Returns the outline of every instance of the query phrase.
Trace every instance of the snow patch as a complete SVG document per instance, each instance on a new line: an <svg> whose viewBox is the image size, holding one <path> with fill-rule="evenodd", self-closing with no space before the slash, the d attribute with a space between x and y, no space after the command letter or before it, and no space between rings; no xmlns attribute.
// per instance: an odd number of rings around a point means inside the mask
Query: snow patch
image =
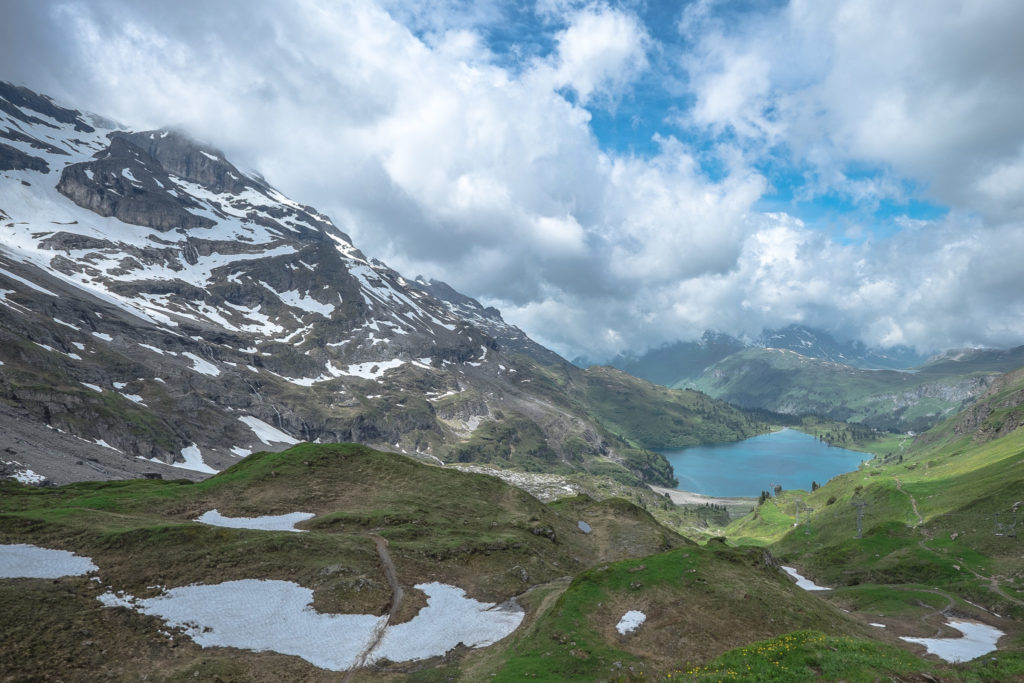
<svg viewBox="0 0 1024 683"><path fill-rule="evenodd" d="M946 625L964 634L958 638L933 638L899 637L903 640L923 645L929 653L933 654L951 663L969 661L997 649L997 643L1004 632L994 627L979 622L962 620L958 621L949 620Z"/></svg>
<svg viewBox="0 0 1024 683"><path fill-rule="evenodd" d="M203 374L216 377L221 373L220 369L215 366L211 363L189 352L183 352L182 355L192 360L193 364L192 369L197 372Z"/></svg>
<svg viewBox="0 0 1024 683"><path fill-rule="evenodd" d="M339 374L376 380L387 371L404 365L407 361L399 359L384 361L375 361L350 365L337 370Z"/></svg>
<svg viewBox="0 0 1024 683"><path fill-rule="evenodd" d="M13 476L13 478L20 483L27 485L35 485L40 484L46 481L46 477L36 473L32 469L26 469L16 472Z"/></svg>
<svg viewBox="0 0 1024 683"><path fill-rule="evenodd" d="M273 443L282 443L294 445L301 442L282 431L263 421L251 416L243 416L238 419L251 428L258 438L265 444L269 445Z"/></svg>
<svg viewBox="0 0 1024 683"><path fill-rule="evenodd" d="M28 544L15 544L11 545L0 545L0 578L44 578L48 579L88 574L93 571L98 571L98 567L87 557L79 556L69 551L48 549Z"/></svg>
<svg viewBox="0 0 1024 683"><path fill-rule="evenodd" d="M782 569L796 580L796 585L800 588L809 591L831 590L830 588L818 585L802 576L792 567L783 566Z"/></svg>
<svg viewBox="0 0 1024 683"><path fill-rule="evenodd" d="M184 459L184 463L174 462L170 466L210 474L215 474L219 471L212 468L205 463L197 444L193 443L192 445L181 449L181 455Z"/></svg>
<svg viewBox="0 0 1024 683"><path fill-rule="evenodd" d="M257 651L271 651L298 656L318 667L336 671L346 670L355 664L387 622L387 618L370 615L317 613L312 606L313 591L288 581L246 579L211 585L196 585L174 588L161 595L146 599L107 593L98 598L104 605L126 607L163 618L172 626L181 626L200 647L234 647ZM483 647L506 637L521 624L525 612L513 601L499 605L471 600L460 588L438 583L416 584L428 596L427 605L412 621L385 628L382 638L365 660L370 663L386 658L392 661L408 661L443 655L461 642L470 647Z"/></svg>
<svg viewBox="0 0 1024 683"><path fill-rule="evenodd" d="M233 518L223 516L216 508L196 517L197 522L220 527L275 531L303 532L306 530L294 528L294 524L314 517L315 513L297 512L282 515L251 517L241 517Z"/></svg>
<svg viewBox="0 0 1024 683"><path fill-rule="evenodd" d="M10 279L23 284L38 292L54 297L58 297L58 295L49 290L26 279L12 273L0 267L0 274Z"/></svg>
<svg viewBox="0 0 1024 683"><path fill-rule="evenodd" d="M409 622L388 627L382 639L370 654L368 661L376 661L383 658L398 662L441 656L461 642L469 647L483 647L494 643L512 633L524 619L524 610L512 601L499 605L477 601L467 597L463 589L436 582L415 585L427 595L427 605Z"/></svg>
<svg viewBox="0 0 1024 683"><path fill-rule="evenodd" d="M635 630L646 621L646 613L635 610L630 610L625 613L616 625L616 629L621 635L625 635Z"/></svg>
<svg viewBox="0 0 1024 683"><path fill-rule="evenodd" d="M99 393L103 393L103 389L97 385L83 382L79 382L84 386L90 389Z"/></svg>

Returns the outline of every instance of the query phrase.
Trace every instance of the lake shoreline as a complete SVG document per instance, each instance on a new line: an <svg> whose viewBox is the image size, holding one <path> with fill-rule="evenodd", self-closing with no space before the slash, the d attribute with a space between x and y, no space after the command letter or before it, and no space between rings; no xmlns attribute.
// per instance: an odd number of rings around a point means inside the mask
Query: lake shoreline
<svg viewBox="0 0 1024 683"><path fill-rule="evenodd" d="M668 495L674 504L681 505L700 505L707 504L731 506L740 505L748 505L756 501L758 497L747 497L737 496L733 497L711 496L693 492L674 489L653 485L648 486L655 492L662 495Z"/></svg>
<svg viewBox="0 0 1024 683"><path fill-rule="evenodd" d="M811 490L815 482L821 484L838 475L857 470L869 454L828 445L812 435L789 428L734 442L696 446L679 449L657 449L671 466L678 481L675 489L706 497L698 500L690 496L679 498L689 504L711 503L712 499L755 498L763 491L772 491L780 487L786 490Z"/></svg>

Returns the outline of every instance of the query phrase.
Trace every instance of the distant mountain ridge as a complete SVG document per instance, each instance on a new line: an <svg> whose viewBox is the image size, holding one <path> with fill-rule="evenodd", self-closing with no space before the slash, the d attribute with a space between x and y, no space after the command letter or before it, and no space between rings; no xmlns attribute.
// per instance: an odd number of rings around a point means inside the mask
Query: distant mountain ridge
<svg viewBox="0 0 1024 683"><path fill-rule="evenodd" d="M622 353L606 363L643 379L667 386L675 386L687 379L698 377L710 365L747 348L775 348L791 350L807 357L821 359L865 369L909 369L926 361L928 357L906 346L882 347L869 347L857 340L838 342L829 332L802 325L793 324L783 328L766 330L754 339L744 340L722 332L706 331L698 341L679 341L646 351L642 354ZM590 364L585 357L573 361L583 367Z"/></svg>
<svg viewBox="0 0 1024 683"><path fill-rule="evenodd" d="M761 410L792 415L818 415L839 420L860 422L878 429L901 431L921 431L965 407L986 389L995 376L1024 364L1024 349L958 349L927 357L907 347L870 348L858 341L839 342L826 332L795 324L776 330L766 330L755 340L745 341L726 334L707 332L699 341L679 342L649 351L640 356L620 354L610 365L652 382L676 388L692 388L745 409Z"/></svg>

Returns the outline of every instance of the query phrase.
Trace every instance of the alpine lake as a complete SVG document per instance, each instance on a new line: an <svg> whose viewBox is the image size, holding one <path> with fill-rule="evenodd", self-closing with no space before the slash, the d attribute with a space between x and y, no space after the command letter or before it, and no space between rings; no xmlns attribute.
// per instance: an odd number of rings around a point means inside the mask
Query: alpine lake
<svg viewBox="0 0 1024 683"><path fill-rule="evenodd" d="M672 466L679 483L677 489L710 496L723 497L757 497L762 490L770 491L775 485L781 485L783 489L800 489L810 491L813 481L823 484L832 477L857 469L861 461L872 458L871 454L830 446L813 436L791 429L784 429L737 442L677 449L659 450Z"/></svg>

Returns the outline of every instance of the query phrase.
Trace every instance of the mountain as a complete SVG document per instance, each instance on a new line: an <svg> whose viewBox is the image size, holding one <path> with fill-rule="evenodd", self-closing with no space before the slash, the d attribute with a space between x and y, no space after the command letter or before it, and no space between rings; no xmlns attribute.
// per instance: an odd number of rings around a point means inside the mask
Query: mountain
<svg viewBox="0 0 1024 683"><path fill-rule="evenodd" d="M632 354L620 354L610 361L610 365L630 374L664 386L673 386L690 378L698 376L710 365L746 348L748 344L730 335L708 331L697 341L685 342L681 341L650 350L639 356Z"/></svg>
<svg viewBox="0 0 1024 683"><path fill-rule="evenodd" d="M679 442L744 438L761 427L724 405L732 426L690 433L690 414L705 422L714 411L706 405L692 412L693 392L667 392L622 374L614 400L593 390L595 373L576 369L502 319L499 313L435 280L407 279L380 261L367 257L320 212L286 197L257 174L240 171L220 151L172 130L128 131L102 118L63 107L24 88L0 83L0 426L11 438L0 463L9 476L56 482L149 475L198 477L220 470L253 451L308 442L360 442L434 461L482 461L533 471L598 473L636 484L643 478L671 484L671 468L652 448ZM610 413L609 403L639 401L680 419L651 433L646 415L622 415L609 430L600 417Z"/></svg>
<svg viewBox="0 0 1024 683"><path fill-rule="evenodd" d="M761 409L793 415L814 414L845 421L858 422L878 429L892 431L924 431L946 417L957 413L983 393L998 375L1024 363L1024 347L1005 351L973 351L940 358L910 371L867 370L804 356L792 351L779 349L749 349L733 355L711 366L698 378L684 382L688 386L746 409Z"/></svg>
<svg viewBox="0 0 1024 683"><path fill-rule="evenodd" d="M791 350L805 357L820 359L864 369L908 369L922 364L928 358L905 346L871 348L856 339L841 343L825 331L801 325L793 324L783 328L765 330L755 339L745 341L724 333L706 331L698 341L679 341L649 350L639 356L631 353L620 354L611 360L609 364L637 377L666 386L684 386L687 381L698 377L711 365L735 353L752 348L770 348ZM589 365L584 357L574 361L579 365Z"/></svg>
<svg viewBox="0 0 1024 683"><path fill-rule="evenodd" d="M794 351L803 356L820 359L864 369L892 369L897 370L913 368L928 359L909 347L901 345L889 347L869 347L857 340L841 342L825 331L801 325L793 324L783 328L764 331L752 345L762 348L774 348Z"/></svg>
<svg viewBox="0 0 1024 683"><path fill-rule="evenodd" d="M708 332L697 342L678 342L637 356L621 355L612 361L612 365L630 374L669 387L694 389L747 410L766 411L793 416L816 415L836 420L859 422L876 429L900 431L923 431L967 405L985 390L993 378L1024 362L1024 347L1006 350L986 349L952 350L927 359L908 347L870 348L857 341L841 343L824 331L792 324L785 328L764 331L756 340L747 342L727 335Z"/></svg>

